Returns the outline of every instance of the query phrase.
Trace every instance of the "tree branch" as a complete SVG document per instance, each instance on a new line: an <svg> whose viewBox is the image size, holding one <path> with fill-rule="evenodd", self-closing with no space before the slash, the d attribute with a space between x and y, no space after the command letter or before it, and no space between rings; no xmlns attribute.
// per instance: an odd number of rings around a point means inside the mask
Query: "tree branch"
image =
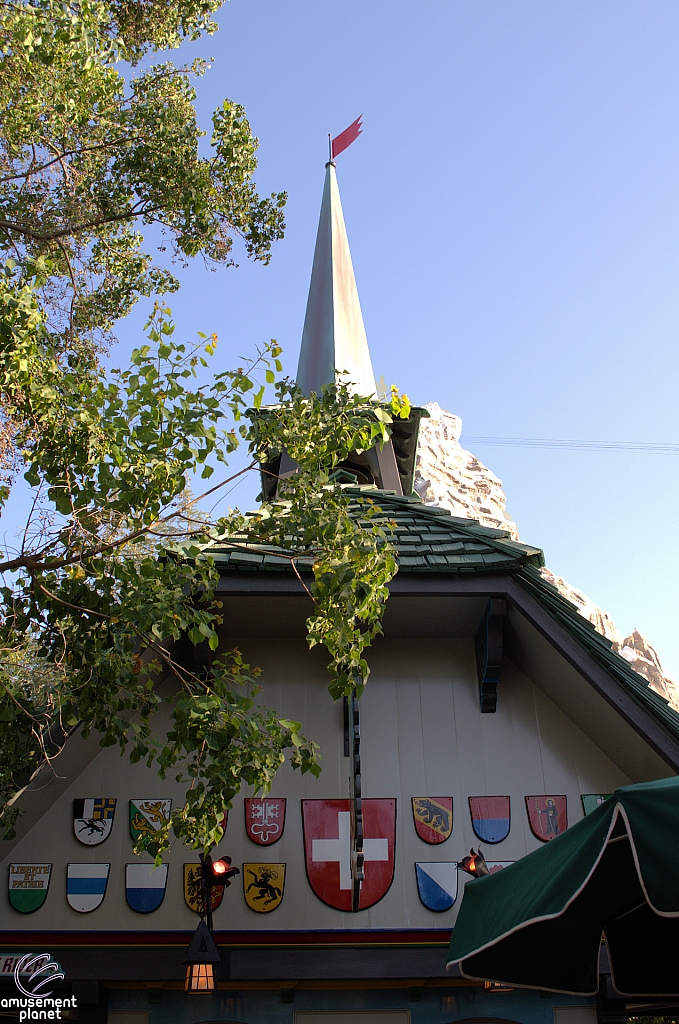
<svg viewBox="0 0 679 1024"><path fill-rule="evenodd" d="M145 215L149 212L154 212L154 207L147 210L142 209L136 210L132 209L124 213L103 216L79 223L69 225L61 229L42 234L27 225L5 220L0 220L0 229L4 229L10 235L14 232L38 242L44 242L57 241L63 238L77 235L87 230L108 224L130 220Z"/></svg>
<svg viewBox="0 0 679 1024"><path fill-rule="evenodd" d="M160 518L153 523L135 530L121 538L98 545L72 556L48 561L39 553L18 556L13 559L0 563L0 572L8 572L26 568L31 573L42 571L53 571L81 563L106 552L110 552L130 543L151 532L157 530L158 526L180 516L190 507L255 467L257 463L253 460L249 465L172 512Z"/></svg>

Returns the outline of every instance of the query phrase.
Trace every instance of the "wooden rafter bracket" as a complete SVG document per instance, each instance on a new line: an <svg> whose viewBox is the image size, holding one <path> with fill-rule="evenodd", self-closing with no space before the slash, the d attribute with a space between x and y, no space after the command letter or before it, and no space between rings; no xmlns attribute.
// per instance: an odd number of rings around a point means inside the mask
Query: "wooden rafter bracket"
<svg viewBox="0 0 679 1024"><path fill-rule="evenodd" d="M481 713L495 713L497 705L497 689L503 662L505 624L507 616L507 601L503 598L490 598L475 636L475 648Z"/></svg>

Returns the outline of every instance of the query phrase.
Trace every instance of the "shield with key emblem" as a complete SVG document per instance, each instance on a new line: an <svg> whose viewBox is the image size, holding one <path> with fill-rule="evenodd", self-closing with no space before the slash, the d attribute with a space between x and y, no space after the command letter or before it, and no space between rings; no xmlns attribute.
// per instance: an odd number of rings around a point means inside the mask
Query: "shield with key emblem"
<svg viewBox="0 0 679 1024"><path fill-rule="evenodd" d="M244 802L246 832L250 840L258 845L265 846L274 845L281 837L285 826L286 804L286 798L263 797L265 798L246 798Z"/></svg>

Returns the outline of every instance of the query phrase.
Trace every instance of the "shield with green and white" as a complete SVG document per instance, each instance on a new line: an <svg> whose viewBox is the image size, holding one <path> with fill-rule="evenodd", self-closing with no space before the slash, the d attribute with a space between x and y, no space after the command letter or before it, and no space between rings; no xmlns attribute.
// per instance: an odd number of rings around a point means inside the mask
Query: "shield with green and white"
<svg viewBox="0 0 679 1024"><path fill-rule="evenodd" d="M164 798L156 799L130 799L130 832L134 842L140 836L153 836L159 831L170 815L173 800Z"/></svg>
<svg viewBox="0 0 679 1024"><path fill-rule="evenodd" d="M14 863L9 865L8 886L10 904L17 911L21 913L31 913L39 909L44 903L48 894L52 865L51 863Z"/></svg>

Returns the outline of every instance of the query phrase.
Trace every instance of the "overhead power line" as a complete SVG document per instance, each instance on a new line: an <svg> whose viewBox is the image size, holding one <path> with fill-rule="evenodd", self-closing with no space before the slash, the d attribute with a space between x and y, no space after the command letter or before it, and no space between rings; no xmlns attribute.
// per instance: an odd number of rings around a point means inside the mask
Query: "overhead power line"
<svg viewBox="0 0 679 1024"><path fill-rule="evenodd" d="M479 445L573 450L596 451L612 451L679 455L679 444L675 444L648 442L630 442L594 441L567 439L511 438L472 436L465 436L460 439L464 446Z"/></svg>

